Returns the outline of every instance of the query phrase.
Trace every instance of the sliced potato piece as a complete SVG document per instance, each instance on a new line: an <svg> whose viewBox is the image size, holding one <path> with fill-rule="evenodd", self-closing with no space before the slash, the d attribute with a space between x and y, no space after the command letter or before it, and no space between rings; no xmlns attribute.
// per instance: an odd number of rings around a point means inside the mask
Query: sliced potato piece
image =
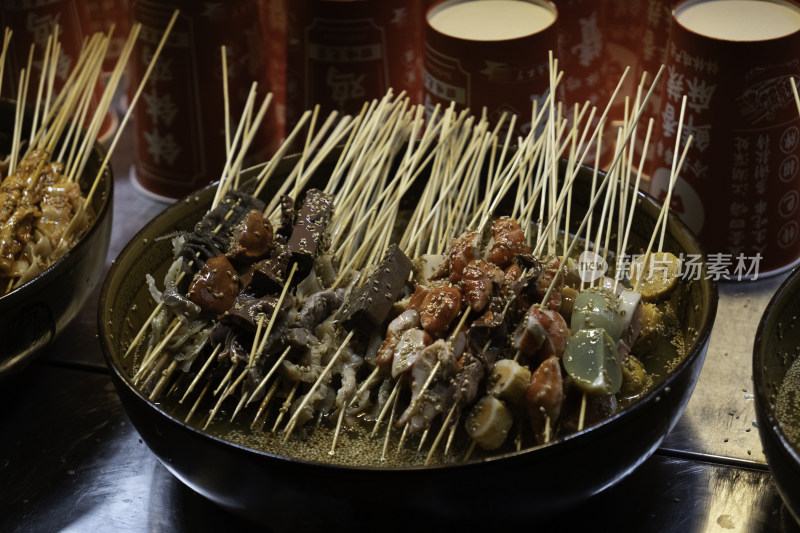
<svg viewBox="0 0 800 533"><path fill-rule="evenodd" d="M655 304L646 302L642 304L642 311L643 311L641 332L632 348L632 352L639 354L645 354L652 351L656 344L663 334L664 330L664 324L661 312Z"/></svg>
<svg viewBox="0 0 800 533"><path fill-rule="evenodd" d="M630 281L634 289L640 291L644 300L649 301L654 301L664 298L674 289L680 276L681 268L681 260L670 252L653 252L648 256L644 255L637 257L631 262L630 273Z"/></svg>
<svg viewBox="0 0 800 533"><path fill-rule="evenodd" d="M646 372L642 363L634 355L629 355L622 364L623 383L620 391L625 398L633 398L639 396L646 390L648 380Z"/></svg>
<svg viewBox="0 0 800 533"><path fill-rule="evenodd" d="M529 385L531 374L530 370L516 362L510 359L502 359L495 363L490 379L489 394L502 400L506 400L512 403L517 403L522 399Z"/></svg>
<svg viewBox="0 0 800 533"><path fill-rule="evenodd" d="M470 437L483 449L492 450L499 448L504 442L513 423L512 413L502 401L488 394L480 400L469 413L466 420L466 430Z"/></svg>
<svg viewBox="0 0 800 533"><path fill-rule="evenodd" d="M559 311L562 316L567 320L570 320L571 315L573 311L575 298L578 296L579 292L571 287L565 286L562 290L562 294L561 305Z"/></svg>

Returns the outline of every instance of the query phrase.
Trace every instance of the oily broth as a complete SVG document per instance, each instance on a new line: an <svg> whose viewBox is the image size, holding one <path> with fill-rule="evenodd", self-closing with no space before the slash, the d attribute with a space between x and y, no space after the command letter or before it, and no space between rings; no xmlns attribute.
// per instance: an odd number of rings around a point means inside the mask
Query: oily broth
<svg viewBox="0 0 800 533"><path fill-rule="evenodd" d="M774 408L775 416L784 434L794 448L800 451L800 357L794 359L794 361L789 368L778 390Z"/></svg>

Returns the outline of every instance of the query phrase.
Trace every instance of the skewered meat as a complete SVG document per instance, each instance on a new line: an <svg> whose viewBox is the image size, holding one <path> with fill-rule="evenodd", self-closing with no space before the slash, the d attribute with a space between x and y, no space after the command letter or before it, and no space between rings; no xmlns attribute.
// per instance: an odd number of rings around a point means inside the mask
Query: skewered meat
<svg viewBox="0 0 800 533"><path fill-rule="evenodd" d="M479 258L480 252L480 234L473 231L467 231L453 240L449 248L445 259L438 270L431 276L430 280L437 280L442 279L447 275L452 284L457 284L461 279L464 269L471 260Z"/></svg>
<svg viewBox="0 0 800 533"><path fill-rule="evenodd" d="M517 327L512 342L513 347L527 356L532 357L539 354L545 359L552 356L559 357L563 354L569 335L569 330L563 318L559 313L546 308L538 304L534 304Z"/></svg>
<svg viewBox="0 0 800 533"><path fill-rule="evenodd" d="M264 203L260 200L243 191L232 190L219 202L215 208L208 212L192 231L186 233L183 245L177 250L177 254L183 257L186 265L191 267L195 272L200 269L204 261L227 252L230 246L230 239L235 227L241 224L249 212L254 210L263 211Z"/></svg>
<svg viewBox="0 0 800 533"><path fill-rule="evenodd" d="M228 258L235 263L251 262L267 253L272 245L273 237L273 231L270 223L259 210L251 210L246 215L242 222L234 228L231 245L227 253Z"/></svg>
<svg viewBox="0 0 800 533"><path fill-rule="evenodd" d="M356 287L352 292L341 312L341 320L345 327L351 328L363 320L367 320L371 325L378 326L385 321L394 303L398 298L413 267L413 262L393 243L387 250L379 265L366 281L360 287Z"/></svg>
<svg viewBox="0 0 800 533"><path fill-rule="evenodd" d="M564 400L564 383L561 371L561 366L557 357L551 356L543 362L532 374L530 384L526 392L525 401L531 421L538 439L542 442L546 440L544 435L545 429L548 425L551 429L559 418Z"/></svg>
<svg viewBox="0 0 800 533"><path fill-rule="evenodd" d="M292 255L287 246L276 242L270 253L270 257L256 263L250 271L250 277L247 286L248 289L266 292L276 292L280 291L286 282L288 268ZM296 282L298 278L293 278Z"/></svg>
<svg viewBox="0 0 800 533"><path fill-rule="evenodd" d="M397 425L401 426L409 422L409 430L412 434L429 427L433 419L442 412L447 401L449 392L448 381L455 371L455 362L452 348L447 341L440 339L422 350L419 354L411 370L411 400L409 406L398 419ZM426 391L422 389L430 377L432 381ZM431 376L433 370L438 362L440 366L435 375Z"/></svg>
<svg viewBox="0 0 800 533"><path fill-rule="evenodd" d="M420 321L423 328L433 335L445 332L449 329L450 325L459 315L461 311L461 301L462 297L461 292L457 287L449 285L439 285L428 291L420 306Z"/></svg>
<svg viewBox="0 0 800 533"><path fill-rule="evenodd" d="M422 330L416 327L404 331L400 334L392 352L391 367L392 378L396 378L401 374L412 368L423 349L431 343L426 341L426 333Z"/></svg>
<svg viewBox="0 0 800 533"><path fill-rule="evenodd" d="M401 334L408 329L419 327L419 315L417 311L413 309L408 309L396 317L388 326L386 336L379 349L376 361L378 365L386 365L391 364L394 356L395 350L400 339Z"/></svg>
<svg viewBox="0 0 800 533"><path fill-rule="evenodd" d="M538 277L537 282L537 290L538 300L550 309L557 312L560 308L561 304L561 294L564 283L564 275L559 275L548 298L548 302L543 301L558 272L561 265L560 257L550 256L544 259L541 273Z"/></svg>
<svg viewBox="0 0 800 533"><path fill-rule="evenodd" d="M215 316L220 315L231 308L235 299L239 292L239 278L236 270L223 254L207 260L192 282L187 293L188 298L194 303L200 307L202 313L207 316Z"/></svg>
<svg viewBox="0 0 800 533"><path fill-rule="evenodd" d="M465 300L473 311L479 312L486 308L492 296L494 286L502 286L504 279L504 275L503 271L487 262L482 260L471 260L464 270L462 276L461 284L463 288Z"/></svg>
<svg viewBox="0 0 800 533"><path fill-rule="evenodd" d="M492 241L487 256L487 260L499 267L504 268L511 264L515 257L522 254L530 254L531 250L527 243L524 233L517 222L509 217L500 217L493 222L492 229Z"/></svg>
<svg viewBox="0 0 800 533"><path fill-rule="evenodd" d="M335 290L325 290L314 294L305 300L299 314L297 325L302 328L312 328L319 324L340 307L344 299L345 289L337 289Z"/></svg>
<svg viewBox="0 0 800 533"><path fill-rule="evenodd" d="M450 395L455 405L460 407L472 404L476 398L482 381L485 375L485 368L483 364L480 360L466 352L462 358L458 360L456 373L450 384Z"/></svg>
<svg viewBox="0 0 800 533"><path fill-rule="evenodd" d="M260 315L263 315L265 324L271 319L278 301L277 297L269 295L259 297L242 290L236 297L233 303L220 317L221 321L235 326L249 332L255 332L260 320ZM293 309L293 297L287 294L282 302L275 320L279 323L285 323L288 315Z"/></svg>
<svg viewBox="0 0 800 533"><path fill-rule="evenodd" d="M298 264L298 280L306 277L313 267L314 261L318 251L322 251L325 247L324 238L325 230L331 216L333 200L334 196L317 189L309 189L298 213L292 233L288 243L288 248L292 255L292 260Z"/></svg>

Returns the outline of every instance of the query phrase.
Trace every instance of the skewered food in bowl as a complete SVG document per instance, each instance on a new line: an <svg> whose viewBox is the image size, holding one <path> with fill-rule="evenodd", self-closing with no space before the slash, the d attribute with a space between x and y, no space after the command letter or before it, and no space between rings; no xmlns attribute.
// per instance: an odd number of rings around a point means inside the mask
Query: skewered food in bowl
<svg viewBox="0 0 800 533"><path fill-rule="evenodd" d="M387 442L393 426L400 425L399 449L408 434L420 434L420 448L436 420L439 432L426 461L449 429L445 458L467 412L467 432L482 448L499 448L512 424L517 427L512 450L548 442L617 414L617 394L624 389L624 404L644 395L656 383L630 351L638 336L638 317L644 314L637 290L620 299L611 290L571 286L573 335L560 311L575 238L557 231L558 222L540 225L541 239L533 242L531 224L540 194L553 222L560 219L572 182L559 186L553 173L540 173L529 186L522 178L545 158L541 139L533 133L504 164L499 164L480 201L481 165L493 141L485 122L449 113L423 136L422 147L401 152L409 132L423 129L399 100L380 112L409 121L385 124L383 153L368 160L379 167L358 166L360 146L343 152L338 162L353 166L344 177L338 164L322 189L305 189L302 161L284 185L305 197L278 195L266 209L250 194L225 196L194 229L173 240L174 261L160 286L151 276L147 281L156 308L139 332L131 332L127 352L133 355L133 382L155 401L170 403L163 396L195 401L175 408L189 422L201 407L209 410L200 427L228 431L217 415L249 413L256 441L267 418L273 434L287 417L282 435L266 445L269 450L298 431L307 443L323 425L329 428L332 457L343 429L354 434L387 421ZM393 237L403 197L418 172L433 134L442 135L428 160L441 181L431 180L408 210L406 230ZM510 360L520 366L504 372L531 377L526 391L491 393L504 376L492 374L497 360ZM516 182L517 199L537 192L511 209L519 218L500 217L489 223L501 200ZM591 198L591 204L629 191L625 179L601 192L612 180L608 177ZM351 138L374 139L376 125L358 117ZM411 282L412 264L406 249L419 264L444 255L440 267L427 274L418 267ZM370 460L359 447L356 461L377 463L386 459L385 444ZM631 218L635 204L620 196L620 220ZM654 327L668 335L655 343L669 342L673 329ZM392 174L387 163L400 157L399 170ZM277 397L283 401L271 414L266 407ZM512 409L502 403L510 398L523 400ZM454 160L463 162L449 174L443 172ZM264 185L259 178L250 187L259 191ZM468 193L454 195L443 184ZM416 253L427 244L429 255ZM678 362L684 353L668 354ZM540 208L539 221L548 215Z"/></svg>
<svg viewBox="0 0 800 533"><path fill-rule="evenodd" d="M82 54L68 70L58 69L60 48L55 34L50 36L40 61L43 76L32 84L32 65L35 49L31 49L27 66L20 74L17 102L0 102L0 113L9 130L0 132L0 153L4 154L0 187L0 320L0 335L7 339L0 350L0 379L4 379L25 365L62 331L83 306L103 271L110 238L113 183L109 162L110 154L96 143L97 135L139 30L138 26L133 29L93 115L88 111L101 63L110 37L99 33L88 38ZM55 96L49 88L56 73L69 75L64 89ZM38 87L36 100L32 106L26 105L27 86ZM0 62L4 60L12 40L11 32L6 30ZM130 100L133 108L141 90Z"/></svg>
<svg viewBox="0 0 800 533"><path fill-rule="evenodd" d="M514 428L499 449L486 453L476 446L469 460L464 460L471 443L465 429L466 413L448 427L439 415L423 444L422 435L408 437L398 450L402 429L394 424L409 400L408 390L371 376L369 363L362 364L355 396L371 395L375 420L364 429L348 428L347 409L314 418L286 433L285 429L315 383L286 379L282 361L306 351L290 346L272 355L255 392L261 399L239 406L249 352L220 389L230 370L209 375L217 357L197 357L188 374L168 358L145 387L146 370L134 378L144 359L154 309L160 306L151 299L145 277L151 273L159 288L175 258L170 240L177 232L190 232L223 195L208 187L165 210L132 239L113 264L102 290L98 321L101 344L117 391L134 426L160 461L184 483L221 506L272 528L314 528L377 524L388 515L407 525L462 522L496 523L498 515L519 521L574 505L622 479L653 453L685 407L701 369L716 309L716 285L710 278L683 279L659 306L671 310L678 326L669 343L655 327L643 366L654 379L649 391L615 414L585 429L536 446L532 437L518 446ZM280 195L302 199L304 190L334 182L335 203L328 229L331 251L340 251L338 273L345 272L335 289L354 284L348 273L379 264L392 242L414 263L414 283L424 284L439 266L432 255L444 255L450 242L466 229L479 229L484 215L490 221L505 214L518 221L536 244L557 225L537 222L535 210L523 212L516 182L494 179L507 166L533 175L535 144L520 152L504 149L489 129L461 129L471 116L455 114L417 142L434 140L418 151L404 142L423 130L396 123L392 116L407 116L408 107L367 104L354 134L348 125L330 128L343 135L326 144L323 136L310 134L303 154L277 159L241 175L242 184L253 178L255 196L265 202L273 230L280 225ZM546 173L573 182L571 202L562 201L561 234L574 234L605 175L577 165L580 157ZM662 208L652 198L641 194L626 197L628 208L635 204L628 243L619 249L645 252ZM676 254L703 254L697 241L680 221L668 216L663 244L652 247ZM324 383L361 332L374 330L366 318L342 333L317 376ZM326 253L315 262L318 276L291 285L285 294L304 296L320 292L316 280L331 288L338 278ZM602 249L617 250L596 222L610 219L603 197L593 205L590 241ZM507 490L483 493L480 506L456 487L474 486L475 479L506 481ZM266 314L257 320L250 338L269 339L276 327ZM386 322L365 345L375 354L386 336ZM480 171L486 179L463 180L473 187L461 188L462 177ZM525 198L537 188L534 180L523 179ZM519 472L534 472L547 483L533 483ZM564 288L562 302L567 309L573 296ZM457 124L460 137L441 136ZM259 177L272 173L273 178L261 188ZM392 142L391 134L404 131L412 133ZM552 255L568 256L559 245ZM435 448L428 467L421 464ZM527 424L528 412L517 418ZM336 402L336 391L325 400Z"/></svg>

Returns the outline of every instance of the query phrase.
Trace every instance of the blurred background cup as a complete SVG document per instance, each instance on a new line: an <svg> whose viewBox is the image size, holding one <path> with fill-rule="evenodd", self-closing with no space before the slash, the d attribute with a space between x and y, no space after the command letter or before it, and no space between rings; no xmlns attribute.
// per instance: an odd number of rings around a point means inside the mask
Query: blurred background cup
<svg viewBox="0 0 800 533"><path fill-rule="evenodd" d="M594 122L595 126L599 124L599 119L611 93L602 72L603 63L606 56L605 35L602 28L604 3L594 0L555 0L558 11L558 67L564 74L560 87L559 96L568 108L563 111L572 124L574 106L581 108L586 101L598 109ZM599 161L601 166L612 161L613 147L609 141L604 143ZM586 163L594 165L595 160L595 147L591 146L587 156ZM614 137L606 136L609 140Z"/></svg>
<svg viewBox="0 0 800 533"><path fill-rule="evenodd" d="M80 0L4 0L0 5L0 24L12 30L12 36L6 61L2 96L17 100L20 73L27 65L31 45L35 46L29 87L26 97L31 106L35 102L42 73L43 59L48 39L58 26L61 48L54 83L54 90L57 95L63 88L69 74L79 56L84 37L90 33L85 23L85 15L89 6ZM119 117L110 109L102 125L97 139L101 142L105 141L115 132ZM90 107L89 117L101 99L104 88L102 83L98 81Z"/></svg>
<svg viewBox="0 0 800 533"><path fill-rule="evenodd" d="M288 33L286 69L286 128L292 127L306 110L319 105L324 117L332 111L356 115L367 100L382 98L391 87L396 95L403 90L414 105L421 100L422 11L425 0L291 0L288 5Z"/></svg>
<svg viewBox="0 0 800 533"><path fill-rule="evenodd" d="M676 2L672 0L645 0L643 10L638 15L639 20L638 24L643 28L642 40L639 46L639 54L636 71L631 73L631 79L637 83L641 80L643 73L647 74L647 88L659 70L666 62L666 50L672 19L672 7ZM648 121L653 118L656 125L660 123L658 116L661 105L662 91L654 90L647 102L640 118L634 145L634 161L637 168L641 157L641 149L645 142ZM654 147L651 143L648 149L648 158L653 157ZM629 95L632 102L635 97L635 93Z"/></svg>
<svg viewBox="0 0 800 533"><path fill-rule="evenodd" d="M233 0L222 3L208 3L189 0L132 0L132 21L142 23L142 29L130 61L130 90L136 90L174 9L180 9L180 14L134 111L135 168L131 177L137 189L151 197L168 201L182 197L220 177L226 160L224 103L221 46L226 46L232 136L235 131L252 83L259 82L256 108L270 89L261 25L263 20L257 0ZM280 141L280 132L276 127L276 108L271 105L260 131L249 151L251 163L264 161Z"/></svg>
<svg viewBox="0 0 800 533"><path fill-rule="evenodd" d="M518 115L515 135L526 135L530 129L532 104L535 99L542 103L549 90L548 56L550 51L558 56L557 9L553 3L545 0L444 0L434 4L427 10L424 64L424 104L429 115L438 103L444 108L455 102L457 110L467 108L479 115L485 107L491 124L495 124L505 112Z"/></svg>
<svg viewBox="0 0 800 533"><path fill-rule="evenodd" d="M113 24L114 30L103 65L104 74L110 74L118 59L131 29L130 12L130 6L131 0L77 0L77 4L84 35L90 35L96 32L108 32Z"/></svg>
<svg viewBox="0 0 800 533"><path fill-rule="evenodd" d="M690 134L694 137L671 198L671 207L702 240L711 258L732 270L743 263L757 268L759 274L778 273L791 267L800 257L800 122L789 80L800 77L800 5L788 0L686 0L675 5L668 43L658 125L654 131L655 153L650 162L650 193L664 201L673 158L682 98L687 95L687 103L679 151Z"/></svg>
<svg viewBox="0 0 800 533"><path fill-rule="evenodd" d="M634 98L642 70L643 50L645 28L646 0L602 0L601 5L601 26L605 48L601 70L607 93L610 95L616 87L624 70L631 68L610 111L608 123L612 126L621 126L624 119L624 96Z"/></svg>

